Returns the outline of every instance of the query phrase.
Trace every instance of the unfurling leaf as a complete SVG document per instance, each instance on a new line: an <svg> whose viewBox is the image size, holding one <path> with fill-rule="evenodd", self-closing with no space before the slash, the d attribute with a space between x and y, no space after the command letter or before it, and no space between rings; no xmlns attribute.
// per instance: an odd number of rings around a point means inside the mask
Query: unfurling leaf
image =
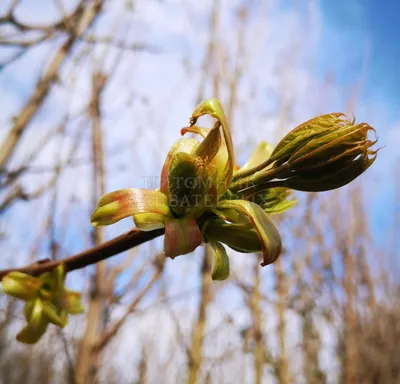
<svg viewBox="0 0 400 384"><path fill-rule="evenodd" d="M376 153L372 153L372 157L369 157L369 152L356 159L345 164L342 168L329 170L327 169L318 176L314 174L309 176L305 175L298 176L285 180L284 184L286 187L301 191L312 192L319 192L331 190L342 187L342 186L346 185L358 177L368 169L376 159Z"/></svg>
<svg viewBox="0 0 400 384"><path fill-rule="evenodd" d="M262 251L263 247L257 232L253 228L247 224L228 223L221 219L212 219L207 221L203 227L202 231L205 242L213 243L216 242L221 242L235 250L242 253L254 253Z"/></svg>
<svg viewBox="0 0 400 384"><path fill-rule="evenodd" d="M305 191L325 191L338 188L349 183L363 173L375 160L377 151L369 149L378 141L368 139L369 133L376 131L366 123L355 124L354 120L349 119L341 113L332 113L313 118L297 127L287 134L278 144L268 159L263 163L242 173L236 174L231 190L248 196L277 185L293 189Z"/></svg>
<svg viewBox="0 0 400 384"><path fill-rule="evenodd" d="M262 244L263 260L262 266L265 266L274 262L280 254L282 249L281 239L278 231L268 216L261 207L251 202L242 200L227 200L220 202L218 208L233 208L245 214L253 224L256 231Z"/></svg>
<svg viewBox="0 0 400 384"><path fill-rule="evenodd" d="M67 313L72 315L79 314L83 313L84 311L81 300L83 295L79 292L71 291L67 289L66 288L64 297L62 299L61 308L67 312Z"/></svg>
<svg viewBox="0 0 400 384"><path fill-rule="evenodd" d="M115 223L124 218L141 213L154 213L163 215L167 215L170 213L168 205L168 200L166 195L158 191L145 189L132 188L115 191L104 195L99 201L95 210L91 216L91 222L93 226L103 225L107 225Z"/></svg>
<svg viewBox="0 0 400 384"><path fill-rule="evenodd" d="M210 243L211 248L212 247L214 255L211 272L211 276L213 280L224 280L229 277L230 272L229 259L225 249L221 243L217 242L214 243Z"/></svg>
<svg viewBox="0 0 400 384"><path fill-rule="evenodd" d="M215 157L220 149L221 145L220 127L220 123L218 121L213 128L208 132L204 139L197 147L194 153L198 156L203 160L205 164L209 164Z"/></svg>
<svg viewBox="0 0 400 384"><path fill-rule="evenodd" d="M279 213L283 212L292 207L296 204L297 200L293 198L290 199L292 191L288 188L280 187L275 188L270 188L257 194L251 196L249 200L253 202L262 207L265 212L271 214Z"/></svg>
<svg viewBox="0 0 400 384"><path fill-rule="evenodd" d="M43 303L40 298L26 304L25 315L27 320L27 324L17 335L17 340L23 343L29 344L33 344L37 342L45 332L47 328L49 322L43 311Z"/></svg>
<svg viewBox="0 0 400 384"><path fill-rule="evenodd" d="M2 281L2 287L4 292L8 295L25 301L32 300L37 294L42 284L39 279L29 275L20 272L14 271L16 272L11 272L4 277Z"/></svg>
<svg viewBox="0 0 400 384"><path fill-rule="evenodd" d="M195 109L190 120L191 126L195 124L198 118L207 114L218 120L222 127L224 143L223 147L225 147L227 152L227 158L223 169L219 170L217 176L217 188L218 196L220 196L228 189L231 182L233 173L235 166L235 161L233 149L233 145L230 131L226 117L219 100L213 98L204 101Z"/></svg>

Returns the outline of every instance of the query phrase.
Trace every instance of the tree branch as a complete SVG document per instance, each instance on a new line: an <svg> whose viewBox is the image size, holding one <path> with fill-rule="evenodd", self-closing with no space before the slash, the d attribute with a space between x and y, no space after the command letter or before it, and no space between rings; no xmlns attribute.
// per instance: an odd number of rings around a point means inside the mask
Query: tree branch
<svg viewBox="0 0 400 384"><path fill-rule="evenodd" d="M83 1L77 12L81 16L76 21L74 31L60 47L51 60L45 73L39 80L31 96L16 118L12 127L3 141L0 152L0 169L4 168L7 163L14 152L20 139L25 131L29 123L42 105L44 100L49 92L53 83L56 78L59 71L65 60L74 47L75 42L85 31L89 29L100 12L102 4L101 0L95 0L86 7ZM0 17L0 23L3 21Z"/></svg>
<svg viewBox="0 0 400 384"><path fill-rule="evenodd" d="M164 228L146 232L135 229L106 242L77 254L60 260L48 260L50 259L40 260L33 264L20 268L13 268L4 270L0 270L0 280L9 273L15 271L22 272L31 275L36 276L42 273L52 270L61 264L64 264L67 272L83 268L90 265L94 264L132 248L147 242L164 234Z"/></svg>

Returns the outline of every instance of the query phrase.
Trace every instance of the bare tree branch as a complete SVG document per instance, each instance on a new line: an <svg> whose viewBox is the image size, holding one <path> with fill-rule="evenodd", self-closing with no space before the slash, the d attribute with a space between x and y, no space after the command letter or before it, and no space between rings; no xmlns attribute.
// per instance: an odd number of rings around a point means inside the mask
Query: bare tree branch
<svg viewBox="0 0 400 384"><path fill-rule="evenodd" d="M102 3L100 0L94 0L89 6L85 7L86 2L82 2L75 13L81 15L76 21L74 25L74 32L58 50L49 65L46 71L37 84L31 96L14 121L14 124L0 147L0 170L4 167L15 150L20 138L23 134L27 126L42 104L49 91L52 84L56 78L58 72L64 61L70 52L77 38L83 34L91 25L100 11Z"/></svg>
<svg viewBox="0 0 400 384"><path fill-rule="evenodd" d="M66 270L70 272L74 270L80 269L106 259L149 241L164 234L165 229L164 228L146 232L134 229L109 241L103 243L97 246L67 258L53 261L47 259L39 261L27 266L20 268L13 268L4 270L0 270L0 281L6 275L12 271L16 271L36 276L48 271L52 270L61 264L65 265Z"/></svg>

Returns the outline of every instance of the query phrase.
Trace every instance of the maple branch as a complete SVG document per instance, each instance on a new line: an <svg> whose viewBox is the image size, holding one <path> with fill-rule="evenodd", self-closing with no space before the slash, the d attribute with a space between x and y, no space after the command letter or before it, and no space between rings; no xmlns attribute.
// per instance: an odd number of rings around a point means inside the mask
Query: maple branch
<svg viewBox="0 0 400 384"><path fill-rule="evenodd" d="M53 260L47 259L38 261L25 267L0 270L0 280L9 273L15 271L21 272L35 276L48 271L52 270L63 263L67 272L83 268L90 265L94 264L132 248L147 242L164 234L165 228L155 230L146 232L134 229L122 235L72 256L58 260Z"/></svg>

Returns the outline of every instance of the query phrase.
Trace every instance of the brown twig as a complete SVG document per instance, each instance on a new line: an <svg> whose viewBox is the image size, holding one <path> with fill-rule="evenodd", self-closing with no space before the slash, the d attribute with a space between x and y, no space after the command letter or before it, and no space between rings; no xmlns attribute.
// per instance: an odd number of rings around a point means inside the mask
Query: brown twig
<svg viewBox="0 0 400 384"><path fill-rule="evenodd" d="M50 271L57 267L58 265L63 264L68 272L86 267L87 266L94 264L132 248L149 241L164 234L164 229L159 229L147 232L145 232L135 229L134 229L126 233L92 248L67 258L53 261L46 259L21 268L15 268L0 270L0 280L9 273L13 271L23 272L24 273L35 276L45 272Z"/></svg>

